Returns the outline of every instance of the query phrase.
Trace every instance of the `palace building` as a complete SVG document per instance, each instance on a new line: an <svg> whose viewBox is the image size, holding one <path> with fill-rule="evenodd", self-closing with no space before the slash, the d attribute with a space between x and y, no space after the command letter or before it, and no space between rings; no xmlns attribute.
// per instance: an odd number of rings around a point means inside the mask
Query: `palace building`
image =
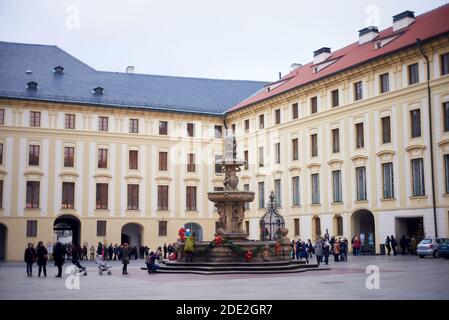
<svg viewBox="0 0 449 320"><path fill-rule="evenodd" d="M221 157L226 129L236 133L238 157L248 161L239 175L240 185L256 194L254 202L247 205L245 227L251 239L260 239L259 221L265 212L269 193L274 190L279 212L284 218L290 239L315 239L326 234L350 238L360 233L366 252L379 253L386 236L449 236L449 4L418 16L409 10L394 16L391 27L380 31L375 27L360 29L358 41L338 50L324 47L313 52L313 61L306 64L292 64L290 72L274 82L205 79L137 74L131 66L123 73L97 71L55 46L0 42L0 260L22 260L26 243L70 241L91 246L100 242L142 244L153 247L176 241L178 229L185 224L204 240L213 239L218 217L212 202L208 201L206 192L223 188L223 175L215 161Z"/></svg>

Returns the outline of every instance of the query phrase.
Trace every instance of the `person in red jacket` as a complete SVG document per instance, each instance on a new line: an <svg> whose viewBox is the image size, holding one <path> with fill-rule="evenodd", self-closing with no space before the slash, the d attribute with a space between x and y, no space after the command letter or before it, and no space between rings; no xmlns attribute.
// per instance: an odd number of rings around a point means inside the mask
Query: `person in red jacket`
<svg viewBox="0 0 449 320"><path fill-rule="evenodd" d="M353 253L355 256L359 256L360 254L361 242L360 238L356 235L354 238L353 243Z"/></svg>

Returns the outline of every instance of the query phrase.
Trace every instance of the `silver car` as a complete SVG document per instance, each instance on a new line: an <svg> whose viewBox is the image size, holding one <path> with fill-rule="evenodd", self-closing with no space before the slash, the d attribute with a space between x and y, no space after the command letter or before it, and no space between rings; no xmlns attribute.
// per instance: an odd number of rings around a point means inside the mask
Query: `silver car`
<svg viewBox="0 0 449 320"><path fill-rule="evenodd" d="M445 238L427 238L429 239L424 239L418 244L417 249L417 254L420 258L424 258L426 256L430 256L430 255L436 258L439 256L439 245L443 243L445 241L449 239Z"/></svg>

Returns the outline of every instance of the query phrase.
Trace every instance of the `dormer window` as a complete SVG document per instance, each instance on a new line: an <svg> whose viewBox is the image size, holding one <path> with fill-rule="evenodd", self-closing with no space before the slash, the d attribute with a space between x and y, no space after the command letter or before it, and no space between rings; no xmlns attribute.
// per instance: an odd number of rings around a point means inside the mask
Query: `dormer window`
<svg viewBox="0 0 449 320"><path fill-rule="evenodd" d="M57 74L63 74L64 72L64 68L61 66L56 66L54 69L54 73Z"/></svg>
<svg viewBox="0 0 449 320"><path fill-rule="evenodd" d="M96 95L103 95L104 90L105 89L101 87L97 87L93 89L92 88L92 92Z"/></svg>
<svg viewBox="0 0 449 320"><path fill-rule="evenodd" d="M30 90L37 90L38 88L38 83L34 81L31 81L27 83L27 89Z"/></svg>

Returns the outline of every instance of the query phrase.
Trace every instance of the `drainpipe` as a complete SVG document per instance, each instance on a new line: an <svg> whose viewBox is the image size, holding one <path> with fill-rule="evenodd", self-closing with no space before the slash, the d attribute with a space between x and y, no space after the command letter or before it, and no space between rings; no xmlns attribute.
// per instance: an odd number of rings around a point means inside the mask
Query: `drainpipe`
<svg viewBox="0 0 449 320"><path fill-rule="evenodd" d="M435 237L438 237L437 222L436 206L435 189L434 160L433 139L432 115L431 100L430 74L430 65L428 56L424 53L421 40L418 38L416 42L420 52L426 61L427 65L427 89L428 107L429 121L430 151L431 163L432 197L432 202L434 219Z"/></svg>

